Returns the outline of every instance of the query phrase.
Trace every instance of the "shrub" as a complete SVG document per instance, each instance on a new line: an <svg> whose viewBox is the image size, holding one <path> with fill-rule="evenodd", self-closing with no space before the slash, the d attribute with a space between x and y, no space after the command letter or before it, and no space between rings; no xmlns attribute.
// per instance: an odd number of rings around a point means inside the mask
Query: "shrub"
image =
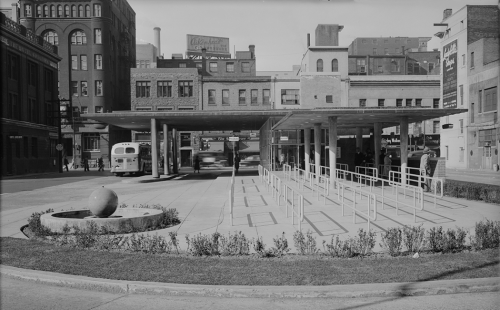
<svg viewBox="0 0 500 310"><path fill-rule="evenodd" d="M444 247L445 239L442 227L441 226L439 227L433 227L428 231L427 238L427 242L429 246L431 251L435 252L439 252L443 251Z"/></svg>
<svg viewBox="0 0 500 310"><path fill-rule="evenodd" d="M274 256L280 257L282 256L290 251L290 249L288 246L288 242L286 238L285 237L285 233L283 232L281 237L273 238L273 241L275 246L274 247L270 249L270 251L273 257Z"/></svg>
<svg viewBox="0 0 500 310"><path fill-rule="evenodd" d="M273 255L272 251L264 249L266 245L265 245L262 239L262 237L258 237L253 244L253 246L254 250L259 257L263 258L268 257L272 257Z"/></svg>
<svg viewBox="0 0 500 310"><path fill-rule="evenodd" d="M425 247L426 240L425 237L425 230L421 225L414 227L406 227L408 226L403 227L403 242L409 253L413 253L420 252L421 249Z"/></svg>
<svg viewBox="0 0 500 310"><path fill-rule="evenodd" d="M481 221L475 224L475 235L472 237L470 237L471 247L476 250L492 248L498 248L500 244L500 221L491 221L487 219L486 222Z"/></svg>
<svg viewBox="0 0 500 310"><path fill-rule="evenodd" d="M296 231L293 236L294 241L294 245L299 253L304 255L305 254L315 254L319 252L320 251L316 246L316 240L312 235L312 233L309 229L304 237L304 234L300 231Z"/></svg>
<svg viewBox="0 0 500 310"><path fill-rule="evenodd" d="M228 237L221 235L219 238L219 250L220 254L224 256L233 255L245 255L249 254L250 246L250 242L241 231L231 235L229 232Z"/></svg>
<svg viewBox="0 0 500 310"><path fill-rule="evenodd" d="M93 221L89 221L86 228L82 229L77 226L73 226L74 236L74 246L78 248L92 248L98 240L98 234L99 230L96 223Z"/></svg>
<svg viewBox="0 0 500 310"><path fill-rule="evenodd" d="M329 244L325 241L323 241L323 247L326 253L333 257L349 258L355 255L356 242L354 239L350 238L342 242L337 235L334 241L333 235Z"/></svg>
<svg viewBox="0 0 500 310"><path fill-rule="evenodd" d="M375 241L376 235L375 233L370 231L366 232L361 228L358 231L358 236L355 240L355 251L356 253L364 256L371 252L375 245Z"/></svg>
<svg viewBox="0 0 500 310"><path fill-rule="evenodd" d="M392 256L396 256L400 254L401 253L402 241L402 230L399 228L389 228L387 231L382 233L381 238L382 242L380 246L388 250L388 253Z"/></svg>
<svg viewBox="0 0 500 310"><path fill-rule="evenodd" d="M177 238L177 232L169 232L169 234L171 245L175 247L177 254L179 254L179 244ZM187 239L189 238L189 234L186 235Z"/></svg>
<svg viewBox="0 0 500 310"><path fill-rule="evenodd" d="M434 227L429 230L427 237L427 242L430 246L430 250L434 252L451 252L460 251L465 248L465 243L467 232L461 228L457 228L457 230L449 229L445 232L440 225L438 228Z"/></svg>
<svg viewBox="0 0 500 310"><path fill-rule="evenodd" d="M460 181L452 180L445 180L443 187L444 195L459 198L464 198L470 200L478 200L490 203L500 204L500 186Z"/></svg>
<svg viewBox="0 0 500 310"><path fill-rule="evenodd" d="M33 213L28 220L28 226L31 231L35 236L39 237L43 237L47 236L52 235L52 232L47 228L42 225L40 219L41 215L54 212L54 210L52 209L47 209L46 211L38 212Z"/></svg>
<svg viewBox="0 0 500 310"><path fill-rule="evenodd" d="M205 235L199 234L190 239L188 235L186 237L188 244L188 253L194 256L213 255L219 255L218 244L218 240L220 235L217 231L211 235Z"/></svg>

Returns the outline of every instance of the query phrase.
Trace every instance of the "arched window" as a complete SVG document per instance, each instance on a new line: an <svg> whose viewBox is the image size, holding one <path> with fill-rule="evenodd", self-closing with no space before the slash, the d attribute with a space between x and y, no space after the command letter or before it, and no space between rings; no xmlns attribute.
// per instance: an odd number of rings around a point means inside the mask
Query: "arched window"
<svg viewBox="0 0 500 310"><path fill-rule="evenodd" d="M337 59L333 59L331 65L332 72L338 72L338 61Z"/></svg>
<svg viewBox="0 0 500 310"><path fill-rule="evenodd" d="M317 62L317 72L323 72L323 61L322 59L318 59Z"/></svg>
<svg viewBox="0 0 500 310"><path fill-rule="evenodd" d="M48 30L44 32L43 35L44 40L49 42L50 43L54 45L58 45L58 36L56 32L52 30Z"/></svg>
<svg viewBox="0 0 500 310"><path fill-rule="evenodd" d="M77 30L71 34L71 44L74 45L80 45L87 44L87 41L86 36L84 32L80 30Z"/></svg>
<svg viewBox="0 0 500 310"><path fill-rule="evenodd" d="M69 5L66 5L65 8L65 17L70 17L70 10Z"/></svg>
<svg viewBox="0 0 500 310"><path fill-rule="evenodd" d="M43 17L49 17L49 7L46 5L44 5L43 10L44 8L44 13Z"/></svg>
<svg viewBox="0 0 500 310"><path fill-rule="evenodd" d="M55 5L51 5L51 17L56 17L56 9Z"/></svg>
<svg viewBox="0 0 500 310"><path fill-rule="evenodd" d="M84 17L83 5L79 5L78 10L79 8L79 11L78 16L80 17Z"/></svg>
<svg viewBox="0 0 500 310"><path fill-rule="evenodd" d="M85 15L86 17L90 17L90 6L88 5L86 5L85 10Z"/></svg>
<svg viewBox="0 0 500 310"><path fill-rule="evenodd" d="M63 15L63 7L60 5L58 5L58 17L62 17Z"/></svg>
<svg viewBox="0 0 500 310"><path fill-rule="evenodd" d="M72 5L72 17L77 17L77 9L76 5Z"/></svg>
<svg viewBox="0 0 500 310"><path fill-rule="evenodd" d="M37 17L42 17L42 9L41 5L37 5Z"/></svg>

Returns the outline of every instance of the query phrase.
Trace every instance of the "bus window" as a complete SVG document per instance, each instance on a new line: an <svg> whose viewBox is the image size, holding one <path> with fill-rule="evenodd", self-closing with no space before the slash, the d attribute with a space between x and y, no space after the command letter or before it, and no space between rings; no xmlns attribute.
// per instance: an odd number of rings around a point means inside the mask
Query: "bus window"
<svg viewBox="0 0 500 310"><path fill-rule="evenodd" d="M122 147L117 148L115 150L115 154L124 154L124 148Z"/></svg>
<svg viewBox="0 0 500 310"><path fill-rule="evenodd" d="M131 147L127 147L125 151L127 154L134 154L135 152L135 148Z"/></svg>

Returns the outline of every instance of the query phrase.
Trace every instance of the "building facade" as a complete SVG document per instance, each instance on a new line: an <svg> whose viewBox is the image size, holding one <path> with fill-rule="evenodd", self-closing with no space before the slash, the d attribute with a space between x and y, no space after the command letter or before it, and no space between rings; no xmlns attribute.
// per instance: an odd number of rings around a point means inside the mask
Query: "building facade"
<svg viewBox="0 0 500 310"><path fill-rule="evenodd" d="M55 172L59 170L62 158L56 148L59 136L58 131L60 112L58 104L58 90L57 86L58 76L58 64L61 59L57 54L57 47L50 44L30 30L7 18L2 12L0 16L1 58L2 67L1 74L1 96L2 108L1 148L2 176L32 173Z"/></svg>
<svg viewBox="0 0 500 310"><path fill-rule="evenodd" d="M90 0L77 2L71 1L37 1L21 0L20 5L20 23L24 26L58 47L59 55L62 59L59 65L59 98L70 101L75 117L73 121L63 126L64 144L64 154L78 166L83 156L95 161L98 157L103 157L106 165L108 163L111 146L119 141L130 141L130 132L84 119L86 113L100 113L130 109L130 69L136 65L135 38L135 13L126 0Z"/></svg>

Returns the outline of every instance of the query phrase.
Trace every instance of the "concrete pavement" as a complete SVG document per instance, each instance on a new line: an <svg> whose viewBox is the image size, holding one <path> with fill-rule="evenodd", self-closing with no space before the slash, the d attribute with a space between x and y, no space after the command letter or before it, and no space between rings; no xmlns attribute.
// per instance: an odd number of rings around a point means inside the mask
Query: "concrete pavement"
<svg viewBox="0 0 500 310"><path fill-rule="evenodd" d="M158 204L170 208L176 208L182 221L180 225L153 232L168 237L169 231L177 231L182 250L186 248L184 235L220 233L225 234L240 231L250 238L262 237L268 247L273 246L273 239L284 232L293 250L293 233L298 229L297 220L294 225L283 204L279 206L261 182L256 170L240 170L240 174L236 177L233 222L231 226L228 200L230 185L230 171L203 171L199 174L193 174L191 169L181 169L178 175L171 177L160 177L161 182L152 182L151 176L132 178L116 178L116 182L105 186L118 194L119 202L130 206L142 204ZM19 230L33 212L39 212L51 208L57 210L86 209L88 195L99 186L95 180L86 180L63 185L48 187L42 190L2 195L2 205L0 213L0 237L26 238ZM379 212L378 219L372 223L371 227L377 234L393 227L405 225L422 225L427 229L438 225L446 229L460 227L473 230L475 222L487 219L500 220L500 206L478 202L445 197L437 200L436 207L429 198L423 211L417 211L417 223L413 222L412 210L402 208L398 215L390 205ZM498 290L499 278L464 280L460 282L447 282L437 281L408 284L387 284L383 290L381 284L348 286L344 288L320 287L274 287L277 296L319 296L323 294L352 294L359 297L365 292L372 294L400 294L400 289L409 287L425 294L450 293L461 289L474 291L477 287L488 290ZM59 286L67 283L91 281L100 285L120 288L130 292L173 294L179 290L187 294L215 294L219 296L235 296L239 294L257 296L271 292L272 288L266 287L254 290L255 288L185 286L174 284L116 282L99 279L83 279L73 276L57 275L29 270L25 271L2 266L0 270L5 275L28 279L31 275L40 281L49 283L53 277ZM335 234L343 238L355 236L359 228L366 229L367 223L365 219L358 216L354 223L350 212L343 216L336 196L332 194L325 204L317 199L314 193L305 190L305 215L301 231L312 231L319 248L323 240L328 242ZM380 251L377 241L375 251Z"/></svg>

